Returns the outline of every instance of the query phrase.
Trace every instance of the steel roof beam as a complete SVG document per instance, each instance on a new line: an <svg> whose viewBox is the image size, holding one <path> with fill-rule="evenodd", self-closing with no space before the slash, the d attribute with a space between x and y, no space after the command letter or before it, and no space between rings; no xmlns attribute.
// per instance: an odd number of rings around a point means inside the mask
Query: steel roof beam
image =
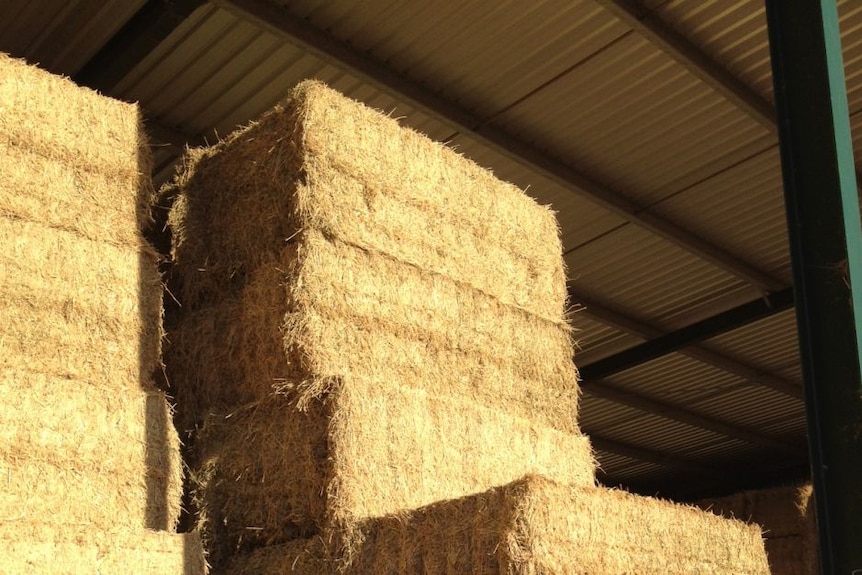
<svg viewBox="0 0 862 575"><path fill-rule="evenodd" d="M777 135L777 128L775 112L770 102L762 98L737 78L702 52L699 47L677 32L652 12L635 0L593 0L686 68L695 76L721 94L772 133Z"/></svg>
<svg viewBox="0 0 862 575"><path fill-rule="evenodd" d="M148 0L138 11L84 66L72 79L77 83L107 93L127 74L179 26L194 10L206 4L206 0Z"/></svg>
<svg viewBox="0 0 862 575"><path fill-rule="evenodd" d="M765 435L703 415L646 397L607 382L594 382L582 387L583 392L604 399L628 406L634 409L657 415L664 418L672 420L752 444L758 445L796 456L800 455L799 449L795 446L774 439Z"/></svg>
<svg viewBox="0 0 862 575"><path fill-rule="evenodd" d="M789 288L771 295L730 309L675 331L663 335L595 362L580 367L580 375L586 381L599 380L703 341L726 333L793 307L793 290Z"/></svg>
<svg viewBox="0 0 862 575"><path fill-rule="evenodd" d="M691 252L764 291L776 291L784 287L781 282L723 249L708 242L676 224L644 209L609 187L496 128L484 125L482 120L366 55L312 27L305 21L290 14L287 10L264 0L211 0L211 3L325 60L350 71L369 83L448 125L455 130L476 139L485 145L574 192L590 199L603 207Z"/></svg>
<svg viewBox="0 0 862 575"><path fill-rule="evenodd" d="M678 349L678 353L738 376L750 382L765 386L784 394L802 400L802 388L790 381L762 371L720 353L704 347L691 346ZM578 294L569 289L570 299L584 306L583 311L578 311L595 319L601 323L615 328L621 331L646 339L652 339L662 337L666 333L638 320L625 315L591 299L590 297Z"/></svg>

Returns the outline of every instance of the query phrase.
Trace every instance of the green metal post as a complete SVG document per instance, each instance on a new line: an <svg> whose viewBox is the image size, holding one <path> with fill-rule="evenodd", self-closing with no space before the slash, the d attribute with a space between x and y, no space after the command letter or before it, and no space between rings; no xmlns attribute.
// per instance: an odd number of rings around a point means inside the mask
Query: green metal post
<svg viewBox="0 0 862 575"><path fill-rule="evenodd" d="M796 299L797 320L804 378L809 440L821 552L821 568L823 574L862 575L862 383L859 376L862 363L862 236L836 5L834 0L766 0L784 183Z"/></svg>

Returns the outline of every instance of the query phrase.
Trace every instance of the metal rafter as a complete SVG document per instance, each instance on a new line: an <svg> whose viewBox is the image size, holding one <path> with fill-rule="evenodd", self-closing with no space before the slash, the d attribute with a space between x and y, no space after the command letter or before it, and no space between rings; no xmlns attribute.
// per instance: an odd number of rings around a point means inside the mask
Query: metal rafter
<svg viewBox="0 0 862 575"><path fill-rule="evenodd" d="M591 395L682 423L696 427L752 444L770 448L787 454L800 455L800 451L798 447L776 440L763 434L734 425L669 404L652 399L606 382L602 382L584 386L583 391Z"/></svg>
<svg viewBox="0 0 862 575"><path fill-rule="evenodd" d="M612 212L676 244L764 291L776 291L785 287L781 282L723 249L699 237L676 224L644 209L613 189L492 126L483 125L482 120L362 53L310 26L307 22L292 15L285 9L263 0L211 0L211 3L337 66L346 68L369 83L443 122L459 132L475 139L492 149L552 180L570 191L586 197Z"/></svg>
<svg viewBox="0 0 862 575"><path fill-rule="evenodd" d="M699 346L690 346L677 349L678 353L733 374L750 382L765 386L781 393L798 399L802 399L802 391L799 385L780 377L770 374L708 348ZM581 312L595 319L599 322L629 334L649 340L659 338L668 334L660 330L626 315L592 299L591 297L575 293L570 288L569 292L571 300L585 306Z"/></svg>
<svg viewBox="0 0 862 575"><path fill-rule="evenodd" d="M761 97L736 77L701 51L699 47L677 32L652 12L635 0L593 0L686 68L694 75L726 98L772 133L777 135L777 127L775 114L772 104Z"/></svg>
<svg viewBox="0 0 862 575"><path fill-rule="evenodd" d="M141 61L166 38L194 11L205 4L207 0L148 0L138 11L84 66L73 78L75 82L107 93L136 65Z"/></svg>

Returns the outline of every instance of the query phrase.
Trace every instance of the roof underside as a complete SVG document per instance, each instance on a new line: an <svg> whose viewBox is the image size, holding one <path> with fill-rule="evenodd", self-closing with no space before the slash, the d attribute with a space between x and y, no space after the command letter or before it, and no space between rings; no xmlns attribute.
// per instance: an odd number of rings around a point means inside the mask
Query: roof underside
<svg viewBox="0 0 862 575"><path fill-rule="evenodd" d="M142 104L154 139L156 185L169 179L183 144L215 140L276 104L297 81L311 77L399 118L405 124L447 143L558 211L568 268L580 348L575 360L584 371L601 360L611 366L620 352L719 315L792 286L764 8L760 0L599 0L489 1L318 0L106 1L13 0L0 26L0 48L121 98ZM687 498L798 478L807 468L806 433L794 312L785 306L685 341L659 355L585 383L581 423L596 445L603 481L640 491ZM839 7L852 128L862 130L862 4L847 0Z"/></svg>

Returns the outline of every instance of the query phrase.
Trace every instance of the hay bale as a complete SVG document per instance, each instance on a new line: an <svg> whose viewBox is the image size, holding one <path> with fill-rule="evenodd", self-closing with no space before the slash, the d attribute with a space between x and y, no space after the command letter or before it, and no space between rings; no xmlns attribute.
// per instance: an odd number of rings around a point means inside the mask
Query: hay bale
<svg viewBox="0 0 862 575"><path fill-rule="evenodd" d="M0 202L0 216L43 223L52 227L71 231L93 240L133 247L142 245L139 231L148 222L153 193L150 178L150 154L143 133L138 106L104 97L95 92L0 53Z"/></svg>
<svg viewBox="0 0 862 575"><path fill-rule="evenodd" d="M0 242L5 247L0 254L0 305L5 321L0 324L0 367L13 368L20 366L44 373L135 388L150 385L152 372L161 365L161 282L154 252L148 248L119 246L87 239L73 232L57 229L45 224L0 217Z"/></svg>
<svg viewBox="0 0 862 575"><path fill-rule="evenodd" d="M179 454L179 442L164 394L156 389L118 392L114 385L63 378L31 371L2 369L0 375L0 473L4 480L4 488L0 493L0 525L25 527L35 521L62 530L74 525L75 529L116 527L173 529L179 516L182 491L182 464Z"/></svg>
<svg viewBox="0 0 862 575"><path fill-rule="evenodd" d="M79 575L83 573L106 574L133 573L137 575L206 575L208 569L199 536L196 532L179 534L139 529L82 530L61 532L49 526L31 525L24 529L0 524L0 558L4 575Z"/></svg>
<svg viewBox="0 0 862 575"><path fill-rule="evenodd" d="M735 518L762 527L772 575L816 575L819 571L818 538L812 484L806 484L745 491L725 497L700 500L694 503L699 507L725 517Z"/></svg>
<svg viewBox="0 0 862 575"><path fill-rule="evenodd" d="M481 494L435 504L422 509L367 521L361 528L364 538L353 550L336 550L323 538L263 548L233 559L224 572L236 575L266 573L270 575L316 573L382 574L475 574L621 575L635 573L642 575L707 575L769 575L760 530L737 521L722 519L696 509L607 489L566 487L540 477L533 476Z"/></svg>
<svg viewBox="0 0 862 575"><path fill-rule="evenodd" d="M353 380L349 386L331 390L326 397L311 402L301 413L284 398L275 398L222 419L212 418L199 439L202 454L193 479L202 528L215 565L238 550L274 544L339 526L485 490L490 486L509 483L527 472L543 474L565 483L592 486L595 466L588 439L558 430L496 408L476 404L457 395L433 394L421 389L388 385L383 390L375 379Z"/></svg>
<svg viewBox="0 0 862 575"><path fill-rule="evenodd" d="M181 192L172 216L175 239L175 262L182 278L181 301L193 309L241 285L246 274L277 254L297 231L315 229L363 249L447 277L540 316L556 320L564 311L566 294L557 223L551 210L539 206L516 187L497 180L493 175L445 147L401 126L394 120L346 98L316 82L304 82L293 91L287 103L215 147L190 153L177 184Z"/></svg>
<svg viewBox="0 0 862 575"><path fill-rule="evenodd" d="M550 321L505 304L487 294L441 276L360 249L312 230L301 233L299 249L285 248L279 260L270 261L249 274L239 295L185 315L169 338L166 361L186 428L193 428L201 414L229 410L305 382L304 393L314 395L330 381L368 378L457 395L576 433L577 386L570 334L564 321Z"/></svg>

